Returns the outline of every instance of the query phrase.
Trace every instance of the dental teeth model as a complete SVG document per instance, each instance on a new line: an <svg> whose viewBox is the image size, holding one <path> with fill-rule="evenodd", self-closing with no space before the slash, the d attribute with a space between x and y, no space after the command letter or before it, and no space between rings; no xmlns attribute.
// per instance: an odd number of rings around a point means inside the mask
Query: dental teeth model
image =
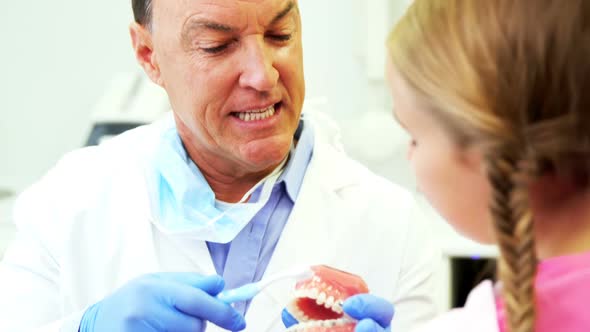
<svg viewBox="0 0 590 332"><path fill-rule="evenodd" d="M310 267L314 273L310 278L300 281L296 284L295 299L288 305L287 309L292 316L298 320L299 324L290 327L287 332L353 332L356 325L356 321L346 316L342 310L342 304L348 297L362 293L368 293L368 288L363 279L358 276L323 265Z"/></svg>

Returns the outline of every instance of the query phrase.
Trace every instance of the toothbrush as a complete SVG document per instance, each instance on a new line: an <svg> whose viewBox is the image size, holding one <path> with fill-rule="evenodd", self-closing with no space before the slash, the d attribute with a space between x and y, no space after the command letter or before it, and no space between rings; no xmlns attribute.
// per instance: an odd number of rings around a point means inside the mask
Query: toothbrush
<svg viewBox="0 0 590 332"><path fill-rule="evenodd" d="M229 304L232 303L250 300L266 287L277 281L289 278L292 279L300 280L312 277L314 273L308 265L303 267L299 266L265 278L255 283L250 283L234 289L229 290L225 290L218 294L217 298L222 301Z"/></svg>

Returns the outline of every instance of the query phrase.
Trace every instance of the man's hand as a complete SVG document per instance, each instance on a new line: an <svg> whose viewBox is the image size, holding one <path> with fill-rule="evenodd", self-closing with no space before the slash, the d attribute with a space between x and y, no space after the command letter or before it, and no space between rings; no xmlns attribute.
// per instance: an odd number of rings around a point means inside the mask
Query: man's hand
<svg viewBox="0 0 590 332"><path fill-rule="evenodd" d="M351 317L359 321L355 329L355 332L373 332L390 331L390 326L394 313L394 307L390 302L382 298L369 294L361 294L350 297L343 303L343 310Z"/></svg>
<svg viewBox="0 0 590 332"><path fill-rule="evenodd" d="M350 297L346 300L343 305L344 312L351 317L358 320L358 322L355 328L355 332L390 332L390 326L394 313L393 305L385 299L369 294L361 294ZM287 328L299 322L284 309L282 315L282 321Z"/></svg>
<svg viewBox="0 0 590 332"><path fill-rule="evenodd" d="M207 320L225 329L233 331L239 331L245 329L245 321L242 315L229 305L218 300L214 297L224 288L224 280L218 276L205 277L194 273L159 273L145 275L131 281L106 298L90 307L84 314L78 332L108 331L119 332L154 331L164 331L193 332L205 330Z"/></svg>

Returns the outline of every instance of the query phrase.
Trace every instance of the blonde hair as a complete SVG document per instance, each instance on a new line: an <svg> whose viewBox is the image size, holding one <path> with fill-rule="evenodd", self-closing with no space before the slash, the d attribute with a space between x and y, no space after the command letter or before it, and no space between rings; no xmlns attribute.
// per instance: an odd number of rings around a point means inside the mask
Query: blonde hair
<svg viewBox="0 0 590 332"><path fill-rule="evenodd" d="M394 68L428 106L427 111L437 118L459 145L477 145L483 153L488 176L493 192L490 208L494 221L500 253L498 275L503 284L503 293L510 332L533 332L535 317L534 294L534 279L537 261L535 250L532 213L529 205L528 188L532 181L543 175L552 174L583 188L588 186L590 151L590 0L415 0L388 38L388 47Z"/></svg>

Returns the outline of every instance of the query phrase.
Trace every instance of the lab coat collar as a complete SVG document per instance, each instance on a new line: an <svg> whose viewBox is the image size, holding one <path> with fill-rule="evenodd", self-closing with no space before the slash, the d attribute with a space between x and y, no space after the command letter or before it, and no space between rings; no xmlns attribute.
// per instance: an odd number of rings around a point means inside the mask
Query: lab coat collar
<svg viewBox="0 0 590 332"><path fill-rule="evenodd" d="M309 164L320 169L321 177L317 180L323 184L324 189L336 192L345 187L358 184L360 180L358 172L350 172L346 167L342 167L343 164L352 162L349 158L344 159L346 155L341 140L341 134L338 125L331 119L323 113L312 110L308 110L305 114L306 118L314 130L314 154Z"/></svg>
<svg viewBox="0 0 590 332"><path fill-rule="evenodd" d="M296 201L310 160L312 156L314 141L313 128L305 123L303 116L300 120L299 125L295 133L294 138L297 142L295 148L290 151L290 159L287 164L277 183L284 182L285 186L286 192L292 203Z"/></svg>

